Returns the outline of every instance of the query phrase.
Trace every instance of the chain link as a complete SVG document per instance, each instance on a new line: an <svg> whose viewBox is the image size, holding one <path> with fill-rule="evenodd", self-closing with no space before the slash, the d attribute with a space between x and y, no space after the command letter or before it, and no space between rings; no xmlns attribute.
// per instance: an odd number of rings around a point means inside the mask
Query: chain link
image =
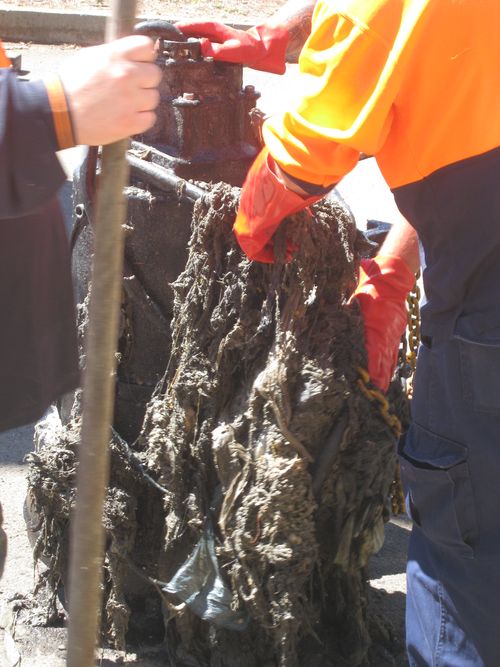
<svg viewBox="0 0 500 667"><path fill-rule="evenodd" d="M360 390L366 397L369 401L377 404L382 417L394 434L397 441L401 437L402 431L402 426L400 421L396 415L390 412L390 405L383 393L379 390L375 388L366 386L370 381L369 373L362 367L357 368L359 376L357 383ZM396 463L394 477L390 487L389 496L391 500L391 510L394 515L405 513L405 502L400 478L399 463Z"/></svg>
<svg viewBox="0 0 500 667"><path fill-rule="evenodd" d="M418 283L420 276L420 271L416 275L416 281L414 286L407 298L408 313L407 316L407 330L405 338L407 342L406 361L411 370L410 375L407 381L407 396L411 399L413 392L413 381L416 368L418 347L419 347L421 337L420 324L420 303L421 291Z"/></svg>
<svg viewBox="0 0 500 667"><path fill-rule="evenodd" d="M407 395L410 401L413 394L413 384L417 361L418 348L420 344L421 337L420 318L420 303L421 293L419 285L420 272L417 272L414 286L407 298L407 329L402 339L399 362L403 372L404 382ZM393 515L402 514L405 512L405 498L401 480L399 463L396 464L394 479L391 485L390 494Z"/></svg>
<svg viewBox="0 0 500 667"><path fill-rule="evenodd" d="M361 391L370 401L378 404L379 411L385 422L391 429L398 440L402 433L402 428L401 423L397 416L390 412L390 406L388 401L381 390L366 385L370 382L369 374L362 366L357 368L359 376L357 383Z"/></svg>
<svg viewBox="0 0 500 667"><path fill-rule="evenodd" d="M417 272L414 286L407 298L407 329L402 339L399 357L399 365L405 385L407 395L410 400L413 394L413 381L416 368L418 348L421 340L420 319L420 303L421 293L419 285L420 272ZM380 414L391 429L398 440L402 433L401 423L397 416L391 413L389 403L381 391L366 386L370 380L368 372L362 368L358 368L359 377L358 384L361 391L370 401L378 404ZM389 492L393 514L397 515L405 513L405 500L401 480L399 463L396 463L393 481Z"/></svg>

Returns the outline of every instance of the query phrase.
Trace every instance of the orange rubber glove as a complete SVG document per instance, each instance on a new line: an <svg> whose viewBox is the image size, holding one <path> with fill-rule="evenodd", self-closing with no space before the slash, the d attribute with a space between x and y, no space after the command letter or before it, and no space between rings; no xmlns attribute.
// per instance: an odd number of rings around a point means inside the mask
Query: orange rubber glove
<svg viewBox="0 0 500 667"><path fill-rule="evenodd" d="M290 35L284 26L271 26L264 24L256 26L246 31L235 29L221 23L213 22L180 22L175 24L186 36L200 38L202 55L212 57L217 60L243 64L255 69L283 75L286 69L285 60L286 50Z"/></svg>
<svg viewBox="0 0 500 667"><path fill-rule="evenodd" d="M368 372L373 383L386 393L396 366L400 341L407 324L406 296L415 284L415 276L402 259L394 256L379 255L372 259L362 259L360 269L360 278L354 295L360 307L364 319L365 343L368 359Z"/></svg>
<svg viewBox="0 0 500 667"><path fill-rule="evenodd" d="M260 152L249 170L242 188L237 215L233 230L240 246L249 259L272 264L275 260L272 237L284 218L306 208L322 196L314 196L306 198L288 189L279 179L273 171L274 162L266 146ZM285 261L290 261L293 251L298 249L287 241Z"/></svg>

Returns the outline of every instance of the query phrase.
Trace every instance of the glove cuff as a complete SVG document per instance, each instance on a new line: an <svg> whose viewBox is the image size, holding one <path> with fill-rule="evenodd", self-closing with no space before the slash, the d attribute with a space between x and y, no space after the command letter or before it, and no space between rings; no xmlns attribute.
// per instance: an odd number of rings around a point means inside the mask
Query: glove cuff
<svg viewBox="0 0 500 667"><path fill-rule="evenodd" d="M368 355L368 370L373 383L386 392L397 361L399 342L407 323L406 296L415 283L415 276L404 261L399 257L387 255L379 255L372 259L362 259L360 269L360 279L354 295L363 315L365 335L365 344Z"/></svg>
<svg viewBox="0 0 500 667"><path fill-rule="evenodd" d="M250 259L270 263L275 262L272 237L283 219L305 208L319 199L319 196L305 198L287 188L272 170L272 159L267 148L265 146L256 158L249 171L242 189L239 207L233 230L241 248ZM286 260L290 261L292 249L289 245Z"/></svg>
<svg viewBox="0 0 500 667"><path fill-rule="evenodd" d="M371 259L362 259L360 266L360 279L356 290L355 295L369 291L375 290L377 296L384 298L399 299L404 299L415 284L415 275L401 258L396 256L380 254Z"/></svg>
<svg viewBox="0 0 500 667"><path fill-rule="evenodd" d="M248 29L248 32L261 42L264 48L262 54L256 61L247 63L248 65L257 70L278 74L284 74L286 70L286 51L289 40L289 33L285 26L279 25L269 25L265 23Z"/></svg>

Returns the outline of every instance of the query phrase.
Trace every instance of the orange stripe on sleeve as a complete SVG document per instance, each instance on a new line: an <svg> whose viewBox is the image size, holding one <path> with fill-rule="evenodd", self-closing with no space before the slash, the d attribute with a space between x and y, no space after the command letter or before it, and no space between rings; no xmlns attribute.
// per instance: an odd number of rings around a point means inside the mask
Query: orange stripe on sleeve
<svg viewBox="0 0 500 667"><path fill-rule="evenodd" d="M60 150L72 147L76 145L70 114L63 86L58 76L53 76L43 79L45 84L52 112L55 131Z"/></svg>
<svg viewBox="0 0 500 667"><path fill-rule="evenodd" d="M2 41L0 39L0 68L9 68L11 65L10 59L8 57L5 52Z"/></svg>

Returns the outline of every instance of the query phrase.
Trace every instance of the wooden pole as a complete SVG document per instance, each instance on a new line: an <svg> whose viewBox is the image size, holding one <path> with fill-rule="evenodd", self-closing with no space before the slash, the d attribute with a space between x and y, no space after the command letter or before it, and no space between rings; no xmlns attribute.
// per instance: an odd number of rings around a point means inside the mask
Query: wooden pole
<svg viewBox="0 0 500 667"><path fill-rule="evenodd" d="M68 667L90 667L95 664L95 652L102 601L101 589L104 543L102 515L109 474L109 443L114 406L116 355L121 294L124 237L123 230L126 214L126 200L122 192L128 181L129 169L125 158L129 142L125 139L103 148L100 181L96 200L94 236L95 242L89 310L89 324L86 342L86 363L83 386L83 416L77 480L76 504L71 530L69 593L69 606L70 612L67 661ZM131 34L135 20L136 0L113 0L112 15L107 24L106 42Z"/></svg>

